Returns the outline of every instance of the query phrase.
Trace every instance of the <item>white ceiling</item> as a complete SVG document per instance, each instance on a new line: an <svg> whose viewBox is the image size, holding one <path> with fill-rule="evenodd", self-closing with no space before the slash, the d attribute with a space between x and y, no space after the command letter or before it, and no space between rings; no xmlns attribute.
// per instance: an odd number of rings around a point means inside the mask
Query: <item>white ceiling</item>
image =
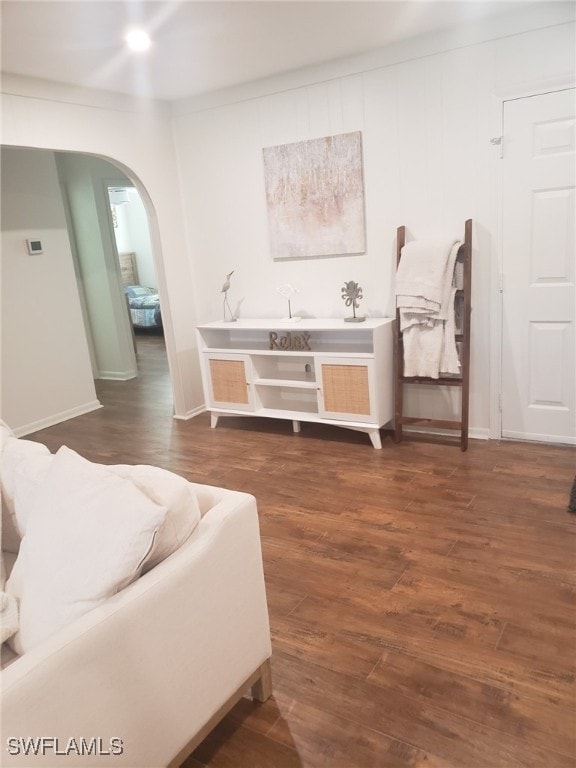
<svg viewBox="0 0 576 768"><path fill-rule="evenodd" d="M518 2L462 0L384 0L377 2L323 0L319 2L294 1L258 1L135 0L2 0L0 6L2 19L1 50L2 72L115 91L122 93L171 100L204 93L315 64L370 51L415 36L481 20L519 6ZM148 53L127 53L122 39L128 27L140 25L150 32L154 43Z"/></svg>

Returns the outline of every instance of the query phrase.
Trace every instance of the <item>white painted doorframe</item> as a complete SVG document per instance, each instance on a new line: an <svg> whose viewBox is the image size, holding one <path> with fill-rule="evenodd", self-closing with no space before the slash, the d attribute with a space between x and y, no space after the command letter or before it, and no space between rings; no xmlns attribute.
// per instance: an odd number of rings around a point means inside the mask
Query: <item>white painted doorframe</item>
<svg viewBox="0 0 576 768"><path fill-rule="evenodd" d="M489 420L489 439L502 439L502 417L501 408L502 386L503 313L502 277L503 273L503 207L504 185L502 156L505 150L504 129L504 108L506 102L576 88L576 76L569 79L548 81L525 86L494 94L492 98L490 125L492 125L491 135L486 140L494 144L494 212L495 230L492 251L490 255L490 377Z"/></svg>

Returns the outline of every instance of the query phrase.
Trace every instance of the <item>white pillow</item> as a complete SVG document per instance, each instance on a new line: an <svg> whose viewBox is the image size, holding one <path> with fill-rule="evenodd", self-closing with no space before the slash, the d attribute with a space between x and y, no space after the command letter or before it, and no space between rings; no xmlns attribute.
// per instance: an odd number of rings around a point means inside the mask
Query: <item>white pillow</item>
<svg viewBox="0 0 576 768"><path fill-rule="evenodd" d="M91 463L66 447L62 447L54 456L32 508L28 510L26 532L5 590L19 600L20 623L18 632L8 641L15 653L25 653L55 632L97 606L139 576L142 564L152 548L157 531L166 517L166 509L152 502L129 481L119 477L101 465Z"/></svg>
<svg viewBox="0 0 576 768"><path fill-rule="evenodd" d="M196 528L201 516L198 500L194 491L186 479L176 474L158 467L146 465L113 465L106 468L120 476L130 480L134 485L154 502L168 509L166 518L158 533L152 550L143 567L143 572L150 570L180 547Z"/></svg>

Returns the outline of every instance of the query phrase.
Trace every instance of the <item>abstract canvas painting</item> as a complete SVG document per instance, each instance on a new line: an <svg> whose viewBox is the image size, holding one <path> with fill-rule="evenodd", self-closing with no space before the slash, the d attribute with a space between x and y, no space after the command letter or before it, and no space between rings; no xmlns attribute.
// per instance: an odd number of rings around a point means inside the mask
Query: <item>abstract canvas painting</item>
<svg viewBox="0 0 576 768"><path fill-rule="evenodd" d="M277 260L284 259L305 258L365 253L365 224L361 132L350 133L265 148L263 149L267 207L272 257Z"/></svg>

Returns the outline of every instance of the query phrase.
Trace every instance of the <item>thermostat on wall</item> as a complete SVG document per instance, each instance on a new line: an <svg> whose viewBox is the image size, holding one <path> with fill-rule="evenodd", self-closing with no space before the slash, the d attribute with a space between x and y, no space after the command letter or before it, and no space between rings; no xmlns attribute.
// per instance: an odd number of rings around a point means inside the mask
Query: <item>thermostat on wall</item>
<svg viewBox="0 0 576 768"><path fill-rule="evenodd" d="M26 240L28 252L30 255L43 254L43 249L41 240L33 239L28 239Z"/></svg>

